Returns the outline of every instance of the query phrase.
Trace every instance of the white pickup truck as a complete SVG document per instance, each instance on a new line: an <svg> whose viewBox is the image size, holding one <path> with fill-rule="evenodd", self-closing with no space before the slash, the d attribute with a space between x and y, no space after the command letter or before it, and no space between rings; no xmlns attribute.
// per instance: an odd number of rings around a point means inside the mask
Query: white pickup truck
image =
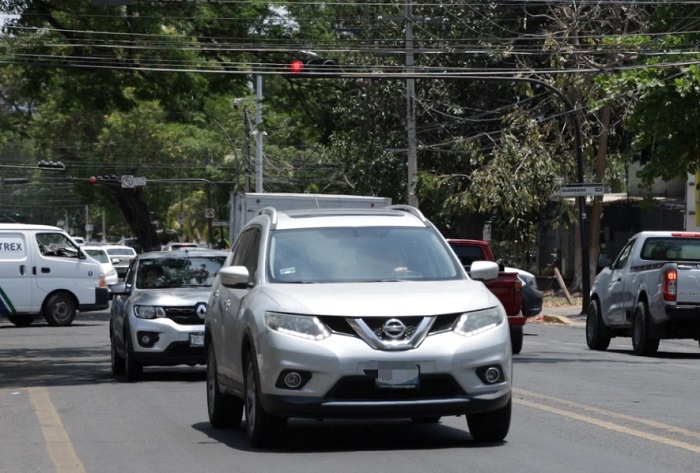
<svg viewBox="0 0 700 473"><path fill-rule="evenodd" d="M700 340L700 232L643 231L631 237L611 265L603 269L597 276L592 288L586 323L586 337L588 348L595 350L607 350L612 337L631 337L634 354L648 356L656 354L661 339L691 339Z"/></svg>

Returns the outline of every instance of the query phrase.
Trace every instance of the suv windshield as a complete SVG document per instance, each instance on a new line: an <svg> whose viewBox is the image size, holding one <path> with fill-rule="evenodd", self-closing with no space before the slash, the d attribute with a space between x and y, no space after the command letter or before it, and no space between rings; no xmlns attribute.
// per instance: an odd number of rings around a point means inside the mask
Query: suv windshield
<svg viewBox="0 0 700 473"><path fill-rule="evenodd" d="M449 247L442 242L441 238L433 229L424 227L336 227L287 230L279 230L271 233L267 270L270 281L285 283L312 282L339 282L454 279L462 277L462 268L457 265L451 256Z"/></svg>

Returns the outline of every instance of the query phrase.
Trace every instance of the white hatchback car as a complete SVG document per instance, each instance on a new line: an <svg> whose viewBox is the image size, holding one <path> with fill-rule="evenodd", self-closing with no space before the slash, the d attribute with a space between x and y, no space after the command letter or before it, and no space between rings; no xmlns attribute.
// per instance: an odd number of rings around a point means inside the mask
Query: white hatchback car
<svg viewBox="0 0 700 473"><path fill-rule="evenodd" d="M381 209L321 209L280 212L265 207L243 228L212 287L205 324L205 348L207 356L207 395L209 420L214 427L239 426L245 412L247 435L254 446L272 446L282 442L288 418L411 418L417 422L438 422L441 416L465 415L471 435L476 441L501 442L510 430L512 355L506 312L497 298L480 281L497 277L498 264L484 260L471 265L470 278L441 234L417 209L407 206L392 206Z"/></svg>
<svg viewBox="0 0 700 473"><path fill-rule="evenodd" d="M124 281L113 286L113 301L111 305L110 334L112 372L117 377L123 376L128 382L139 379L145 366L197 365L205 362L203 335L207 302L213 281L227 257L227 253L219 250L204 250L195 252L170 252L154 251L140 254L131 265Z"/></svg>
<svg viewBox="0 0 700 473"><path fill-rule="evenodd" d="M116 270L111 262L110 258L103 246L93 246L85 245L80 247L86 254L99 262L103 271L107 285L111 286L115 284L119 281L119 278Z"/></svg>

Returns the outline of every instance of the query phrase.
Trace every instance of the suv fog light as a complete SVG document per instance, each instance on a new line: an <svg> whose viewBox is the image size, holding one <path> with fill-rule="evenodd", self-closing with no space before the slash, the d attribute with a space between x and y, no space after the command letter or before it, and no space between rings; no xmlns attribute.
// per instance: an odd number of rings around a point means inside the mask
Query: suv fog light
<svg viewBox="0 0 700 473"><path fill-rule="evenodd" d="M482 381L486 384L493 384L501 382L505 380L504 374L500 366L496 365L484 367L477 369L477 374Z"/></svg>
<svg viewBox="0 0 700 473"><path fill-rule="evenodd" d="M145 348L149 348L153 346L159 339L158 334L154 332L141 331L137 333L137 340L140 346Z"/></svg>
<svg viewBox="0 0 700 473"><path fill-rule="evenodd" d="M298 390L302 388L309 380L311 378L311 374L305 371L285 370L280 375L276 383L277 388Z"/></svg>

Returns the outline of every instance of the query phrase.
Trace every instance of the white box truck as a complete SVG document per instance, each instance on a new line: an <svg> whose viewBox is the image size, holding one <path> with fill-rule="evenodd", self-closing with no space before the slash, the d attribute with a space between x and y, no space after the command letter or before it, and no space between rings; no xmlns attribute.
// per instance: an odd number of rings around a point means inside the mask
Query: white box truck
<svg viewBox="0 0 700 473"><path fill-rule="evenodd" d="M244 225L256 215L259 210L265 207L273 207L278 210L289 210L319 208L379 208L391 205L391 199L384 197L350 195L330 194L280 193L236 193L232 194L230 226L230 238L231 244Z"/></svg>
<svg viewBox="0 0 700 473"><path fill-rule="evenodd" d="M66 326L72 323L77 311L97 311L109 308L109 291L100 263L84 253L66 232L54 226L4 223L0 225L0 314L17 326L29 326L37 315L42 315L50 325Z"/></svg>

